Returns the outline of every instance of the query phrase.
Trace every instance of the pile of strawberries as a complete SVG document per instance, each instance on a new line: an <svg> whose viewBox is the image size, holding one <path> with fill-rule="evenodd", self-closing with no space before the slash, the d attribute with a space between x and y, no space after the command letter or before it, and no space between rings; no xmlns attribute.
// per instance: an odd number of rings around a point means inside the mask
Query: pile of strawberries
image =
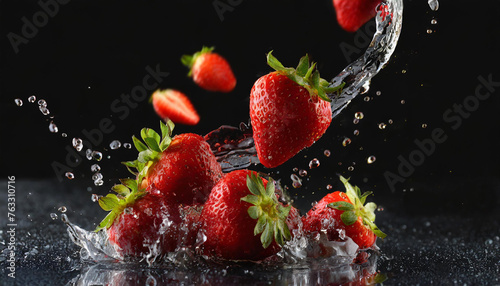
<svg viewBox="0 0 500 286"><path fill-rule="evenodd" d="M272 178L249 170L239 170L224 174L206 139L200 135L189 133L172 136L174 121L183 124L197 124L199 117L186 96L175 90L156 91L151 98L156 112L166 121L160 123L160 133L150 128L141 129L141 139L133 137L133 142L139 153L136 160L123 163L133 175L134 179L124 179L112 188L113 192L99 199L100 207L109 212L95 231L106 231L111 243L122 259L139 259L152 256L156 258L181 249L191 249L197 254L209 259L239 261L261 261L276 254L293 238L301 237L318 242L320 237L329 241L343 241L350 238L362 250L373 246L377 237L385 238L385 234L374 225L376 204L364 202L371 193L363 193L341 176L346 192L337 191L327 195L314 206L305 216L301 216L298 210L283 200L283 195ZM340 91L343 85L333 86L319 76L315 63L311 64L307 55L301 58L296 69L285 67L269 52L266 61L275 71L263 76L256 81L250 92L250 115L254 141L259 161L267 168L279 166L316 141L325 133L333 119L329 99ZM236 80L226 60L209 48L203 48L200 52L182 58L182 62L191 68L190 75L199 86L207 90L229 92L235 87ZM325 250L324 256L333 255Z"/></svg>

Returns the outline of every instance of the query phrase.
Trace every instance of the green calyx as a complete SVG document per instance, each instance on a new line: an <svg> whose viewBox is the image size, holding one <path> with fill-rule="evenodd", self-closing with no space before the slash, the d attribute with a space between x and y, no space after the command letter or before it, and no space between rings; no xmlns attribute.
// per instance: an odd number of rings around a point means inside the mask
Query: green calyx
<svg viewBox="0 0 500 286"><path fill-rule="evenodd" d="M261 234L260 238L263 248L267 248L272 242L274 240L280 245L284 245L285 241L291 240L291 235L286 222L291 206L285 207L279 203L275 193L275 187L274 182L271 178L265 188L262 180L257 174L252 172L251 175L247 175L246 181L248 189L252 194L240 199L253 205L248 208L248 213L252 219L256 219L257 221L254 231L254 235Z"/></svg>
<svg viewBox="0 0 500 286"><path fill-rule="evenodd" d="M370 228L377 237L384 238L388 236L380 230L375 224L375 211L377 207L376 203L370 202L365 204L366 198L373 193L371 192L366 192L362 194L360 189L356 186L353 187L345 177L339 176L346 189L346 194L351 202L339 201L328 204L328 207L344 211L340 216L342 221L346 225L352 225L361 217L364 224Z"/></svg>
<svg viewBox="0 0 500 286"><path fill-rule="evenodd" d="M134 145L139 152L137 160L132 161L122 162L132 174L137 175L137 181L140 187L142 180L147 174L150 167L160 158L162 153L168 148L172 140L171 136L175 124L171 120L167 120L166 124L160 121L161 137L157 132L150 128L143 128L141 131L141 136L144 142L144 143L134 136L132 137Z"/></svg>
<svg viewBox="0 0 500 286"><path fill-rule="evenodd" d="M172 140L171 136L174 125L173 121L168 120L166 124L160 121L160 125L162 136L150 128L143 128L141 131L141 136L145 143L142 142L134 136L132 138L135 146L139 152L138 159L126 162L122 162L132 174L136 175L136 179L120 179L121 184L114 185L112 189L116 194L111 193L105 196L100 198L98 202L102 209L109 212L107 216L103 219L96 229L98 231L104 228L107 229L111 226L116 218L128 207L133 205L135 201L146 194L146 190L140 188L143 179L147 174L149 169L160 157L162 152L168 148Z"/></svg>
<svg viewBox="0 0 500 286"><path fill-rule="evenodd" d="M131 179L121 179L121 184L118 184L112 187L112 190L118 194L113 194L111 193L103 197L99 198L98 202L102 209L109 212L108 214L101 222L97 227L95 231L98 231L104 228L107 229L112 225L114 221L125 209L125 208L133 205L137 199L145 195L145 190L141 190L138 188L138 184L137 180Z"/></svg>
<svg viewBox="0 0 500 286"><path fill-rule="evenodd" d="M319 72L316 68L316 63L309 64L309 57L307 54L301 58L296 69L288 67L284 67L281 62L272 55L272 50L267 55L267 64L277 71L286 75L290 79L308 90L311 96L318 96L322 99L329 102L332 100L326 95L335 92L340 92L345 84L344 82L337 86L331 87L328 81L321 78Z"/></svg>
<svg viewBox="0 0 500 286"><path fill-rule="evenodd" d="M190 70L188 74L188 76L192 76L192 68L198 57L204 54L212 52L214 49L214 47L207 47L203 46L201 51L199 51L195 53L192 55L184 55L181 57L181 61L183 65L187 66Z"/></svg>

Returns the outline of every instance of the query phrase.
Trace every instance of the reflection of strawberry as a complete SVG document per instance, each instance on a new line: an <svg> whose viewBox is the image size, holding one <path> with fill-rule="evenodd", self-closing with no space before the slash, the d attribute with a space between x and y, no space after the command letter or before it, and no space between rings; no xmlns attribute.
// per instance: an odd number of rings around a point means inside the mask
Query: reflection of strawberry
<svg viewBox="0 0 500 286"><path fill-rule="evenodd" d="M326 94L337 90L341 87L328 87L328 82L320 78L318 71L314 71L315 65L310 66L307 54L301 59L297 69L286 68L275 58L269 53L267 59L270 66L276 70L258 79L252 88L250 96L250 114L253 131L253 137L260 162L267 167L275 167L283 163L305 148L310 146L323 135L329 126L332 119L332 114L329 99Z"/></svg>
<svg viewBox="0 0 500 286"><path fill-rule="evenodd" d="M193 81L199 86L206 90L210 91L229 92L233 90L236 84L236 79L228 62L223 57L216 53L212 52L214 48L203 47L202 50L192 55L186 55L182 56L181 60L183 64L190 68L190 71L188 75L193 77Z"/></svg>
<svg viewBox="0 0 500 286"><path fill-rule="evenodd" d="M148 253L159 255L172 251L177 247L178 235L178 228L181 221L178 206L167 202L164 198L139 190L137 184L136 180L128 179L124 179L121 185L115 185L113 188L119 195L110 194L99 199L100 206L105 210L110 212L98 227L98 230L102 228L106 229L110 241L119 255L125 258L136 257L142 257Z"/></svg>
<svg viewBox="0 0 500 286"><path fill-rule="evenodd" d="M151 98L151 101L156 112L162 119L166 120L170 119L175 123L190 125L196 125L200 119L194 107L187 96L179 91L170 89L165 90L158 90L154 92Z"/></svg>
<svg viewBox="0 0 500 286"><path fill-rule="evenodd" d="M133 136L134 144L140 153L137 160L124 163L133 174L137 175L137 179L141 188L162 196L170 201L189 205L194 203L201 204L205 202L212 188L222 175L221 168L208 145L200 135L188 133L181 134L171 138L171 133L174 126L171 121L167 121L167 125L161 122L161 136L152 129L147 128L141 129L141 136L145 144Z"/></svg>
<svg viewBox="0 0 500 286"><path fill-rule="evenodd" d="M285 207L278 202L275 192L274 183L261 178L254 172L246 170L238 170L227 174L213 189L204 207L201 215L203 223L201 232L206 236L206 240L201 246L202 253L212 258L230 260L247 260L258 261L277 253L284 241L291 238L289 227L286 222L291 206Z"/></svg>
<svg viewBox="0 0 500 286"><path fill-rule="evenodd" d="M366 198L372 192L367 192L362 195L358 187L353 187L345 178L340 177L346 188L346 193L337 191L327 195L316 204L307 214L303 219L304 232L313 235L321 231L326 231L329 240L341 240L344 234L349 237L362 249L370 247L374 244L377 236L385 239L386 234L379 230L374 223L376 205L371 202L364 205Z"/></svg>
<svg viewBox="0 0 500 286"><path fill-rule="evenodd" d="M354 32L359 29L362 25L368 21L376 15L376 9L377 5L381 3L381 0L333 0L333 2L336 12L338 24L345 30L349 32Z"/></svg>

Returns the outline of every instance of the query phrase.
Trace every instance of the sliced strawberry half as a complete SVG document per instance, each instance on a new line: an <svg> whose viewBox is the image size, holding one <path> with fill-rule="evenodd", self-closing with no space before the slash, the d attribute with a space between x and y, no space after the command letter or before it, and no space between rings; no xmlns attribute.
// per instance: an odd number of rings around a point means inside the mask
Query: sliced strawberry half
<svg viewBox="0 0 500 286"><path fill-rule="evenodd" d="M151 101L156 112L161 118L165 120L169 119L176 123L190 125L195 125L199 122L200 118L196 110L191 102L187 96L181 92L176 90L170 89L164 90L158 90L154 92L151 98Z"/></svg>

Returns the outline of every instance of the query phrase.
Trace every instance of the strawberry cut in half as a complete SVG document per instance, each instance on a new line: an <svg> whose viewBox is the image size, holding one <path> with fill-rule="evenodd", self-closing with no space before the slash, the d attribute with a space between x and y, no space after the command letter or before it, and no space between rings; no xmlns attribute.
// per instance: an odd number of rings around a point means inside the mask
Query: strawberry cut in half
<svg viewBox="0 0 500 286"><path fill-rule="evenodd" d="M182 55L181 62L190 69L188 76L192 77L194 82L203 89L216 92L224 92L226 93L232 91L236 85L236 79L230 66L226 59L220 55L213 52L214 47L203 47L201 51L197 52L192 55Z"/></svg>
<svg viewBox="0 0 500 286"><path fill-rule="evenodd" d="M319 72L315 68L316 64L310 65L308 55L302 57L296 69L284 67L270 52L267 56L267 62L275 71L261 77L253 85L250 95L250 115L254 141L259 160L266 167L271 168L279 166L294 156L303 149L310 146L326 132L332 120L332 113L328 93L339 92L343 84L331 87L326 80L320 78Z"/></svg>
<svg viewBox="0 0 500 286"><path fill-rule="evenodd" d="M326 231L329 240L343 240L343 235L349 237L358 245L360 249L365 249L371 247L376 242L376 237L385 238L386 234L381 231L375 224L375 211L377 207L375 203L371 202L365 204L366 198L373 193L369 192L361 194L359 187L353 187L342 175L340 178L346 189L346 193L338 191L328 194L317 203L307 214L303 219L304 232L310 235L314 235L322 231Z"/></svg>
<svg viewBox="0 0 500 286"><path fill-rule="evenodd" d="M160 90L155 91L151 97L151 101L154 109L161 118L165 120L171 120L175 123L183 124L188 125L195 125L199 123L200 118L196 110L191 102L187 96L181 92L176 90L170 89Z"/></svg>
<svg viewBox="0 0 500 286"><path fill-rule="evenodd" d="M346 31L350 32L354 32L358 30L361 26L367 22L376 15L376 8L381 2L381 0L333 0L333 4L335 8L337 20L340 26Z"/></svg>

